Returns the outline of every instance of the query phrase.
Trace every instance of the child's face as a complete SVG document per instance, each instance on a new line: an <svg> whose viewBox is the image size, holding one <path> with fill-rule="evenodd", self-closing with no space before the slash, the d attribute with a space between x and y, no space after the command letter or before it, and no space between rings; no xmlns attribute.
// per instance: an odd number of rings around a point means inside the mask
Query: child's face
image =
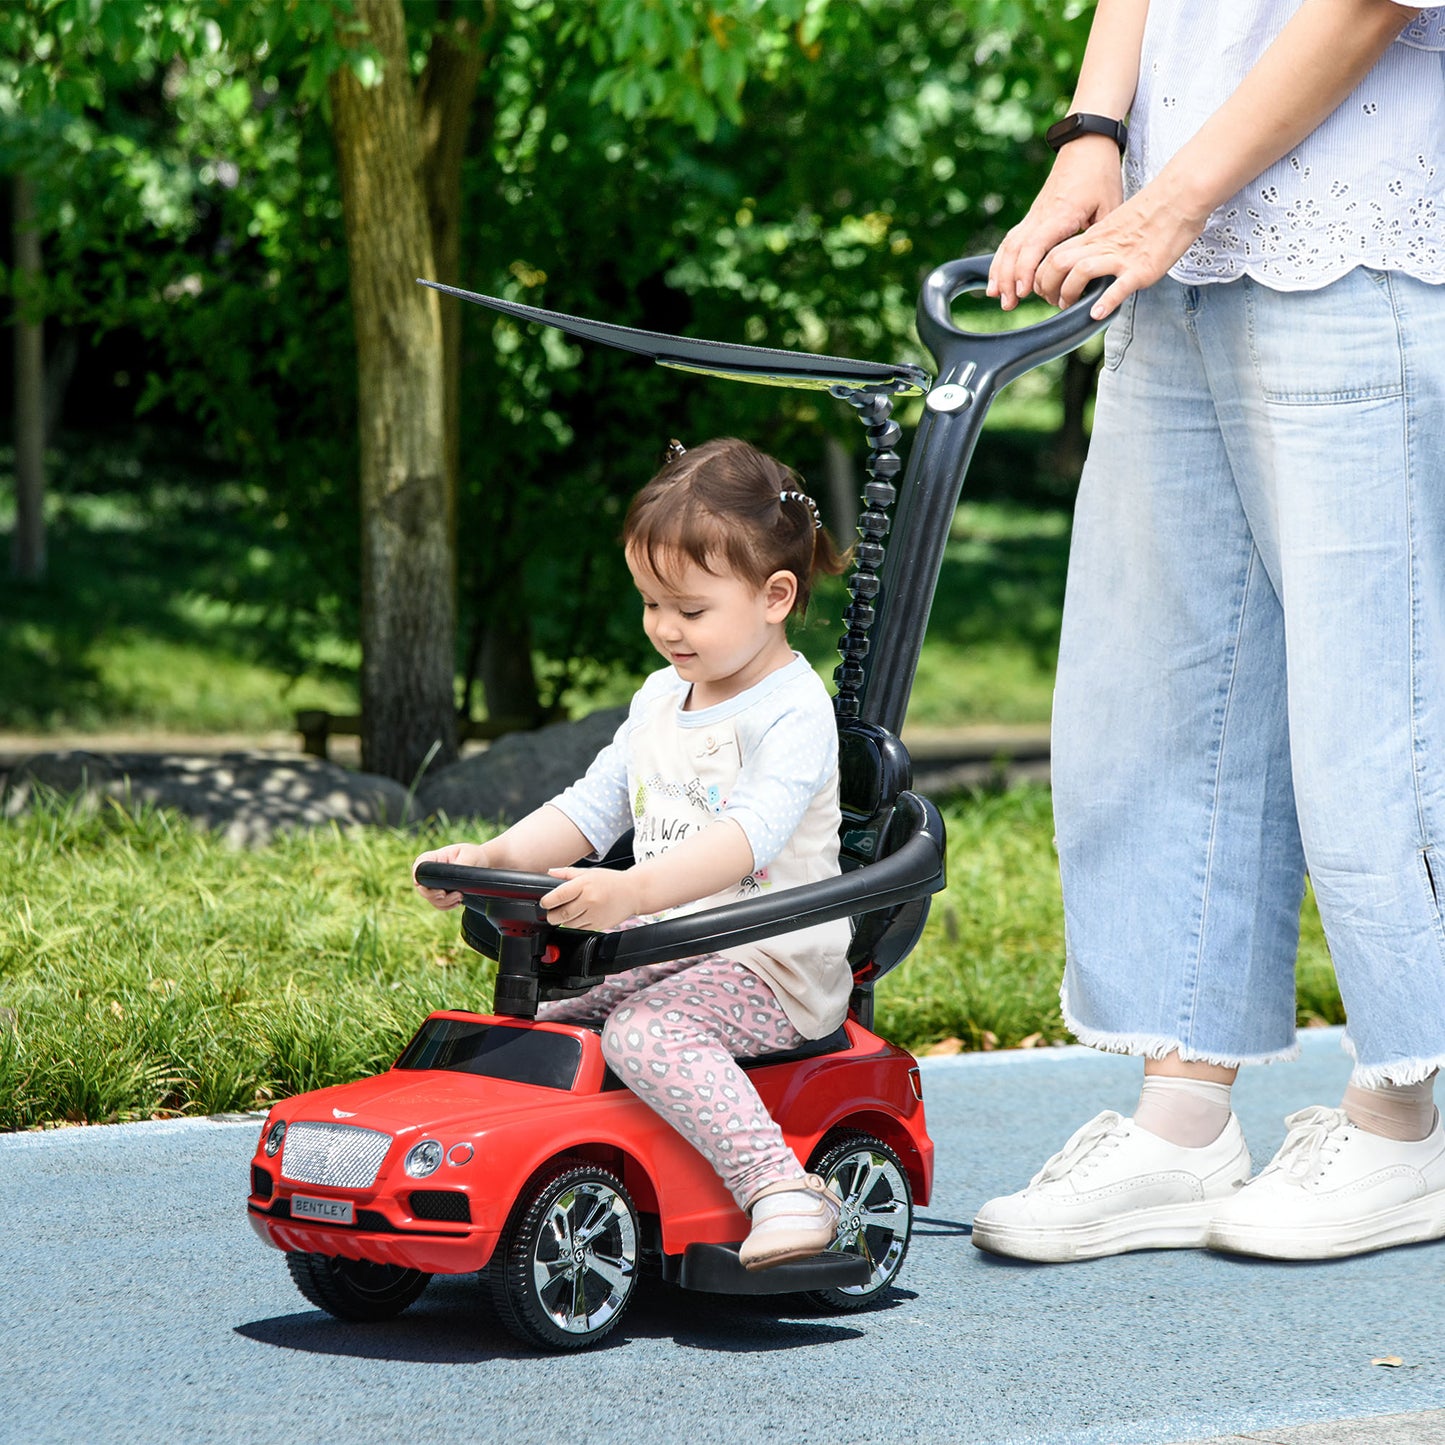
<svg viewBox="0 0 1445 1445"><path fill-rule="evenodd" d="M705 708L732 698L793 659L784 628L796 594L796 580L791 572L776 572L760 587L729 572L710 573L687 558L663 567L661 575L647 566L646 559L629 547L626 560L644 604L644 630L656 649L692 687L688 708Z"/></svg>

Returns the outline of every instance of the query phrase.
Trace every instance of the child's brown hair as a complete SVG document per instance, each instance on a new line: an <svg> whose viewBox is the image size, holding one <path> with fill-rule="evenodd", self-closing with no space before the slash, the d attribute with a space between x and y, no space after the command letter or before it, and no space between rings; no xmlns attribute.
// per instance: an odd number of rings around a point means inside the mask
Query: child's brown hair
<svg viewBox="0 0 1445 1445"><path fill-rule="evenodd" d="M662 577L681 558L717 576L717 562L760 589L775 571L792 571L798 583L793 615L804 615L817 574L841 575L848 562L819 520L817 508L795 471L748 443L735 438L720 438L677 452L634 498L624 519L623 545L636 551L651 572Z"/></svg>

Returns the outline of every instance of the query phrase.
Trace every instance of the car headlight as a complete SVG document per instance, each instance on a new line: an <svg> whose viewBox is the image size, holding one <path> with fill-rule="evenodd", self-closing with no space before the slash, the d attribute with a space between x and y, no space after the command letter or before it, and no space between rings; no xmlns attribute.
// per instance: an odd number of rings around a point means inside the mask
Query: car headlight
<svg viewBox="0 0 1445 1445"><path fill-rule="evenodd" d="M279 1120L271 1125L265 1136L264 1145L264 1152L269 1157L273 1157L280 1151L287 1128L285 1121Z"/></svg>
<svg viewBox="0 0 1445 1445"><path fill-rule="evenodd" d="M404 1167L406 1174L414 1178L424 1178L435 1172L439 1167L443 1158L442 1147L438 1141L431 1139L425 1139L413 1146L405 1156Z"/></svg>

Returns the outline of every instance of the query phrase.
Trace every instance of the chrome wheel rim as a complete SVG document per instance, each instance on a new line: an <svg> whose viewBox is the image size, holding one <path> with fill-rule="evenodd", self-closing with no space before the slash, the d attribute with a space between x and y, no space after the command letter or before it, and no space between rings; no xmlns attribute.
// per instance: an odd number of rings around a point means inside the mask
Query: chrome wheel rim
<svg viewBox="0 0 1445 1445"><path fill-rule="evenodd" d="M868 1261L872 1270L867 1284L841 1287L841 1292L855 1296L871 1293L882 1287L897 1272L907 1248L911 1230L911 1213L907 1184L898 1165L886 1155L862 1145L835 1163L827 1175L827 1182L843 1201L837 1235L830 1250L859 1255Z"/></svg>
<svg viewBox="0 0 1445 1445"><path fill-rule="evenodd" d="M601 1182L584 1182L564 1189L551 1203L539 1231L532 1264L534 1290L541 1308L557 1327L572 1334L587 1334L606 1326L625 1305L635 1284L638 1252L636 1224L628 1204L616 1191Z"/></svg>

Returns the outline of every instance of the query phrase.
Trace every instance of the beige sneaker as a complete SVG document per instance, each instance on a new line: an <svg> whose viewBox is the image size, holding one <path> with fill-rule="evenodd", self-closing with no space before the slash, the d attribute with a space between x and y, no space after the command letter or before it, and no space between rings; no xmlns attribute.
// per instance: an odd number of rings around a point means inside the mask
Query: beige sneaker
<svg viewBox="0 0 1445 1445"><path fill-rule="evenodd" d="M749 1200L747 1208L752 1220L752 1229L738 1251L744 1268L755 1271L817 1255L828 1248L836 1237L842 1203L818 1175L809 1174L800 1180L786 1180L765 1187Z"/></svg>

